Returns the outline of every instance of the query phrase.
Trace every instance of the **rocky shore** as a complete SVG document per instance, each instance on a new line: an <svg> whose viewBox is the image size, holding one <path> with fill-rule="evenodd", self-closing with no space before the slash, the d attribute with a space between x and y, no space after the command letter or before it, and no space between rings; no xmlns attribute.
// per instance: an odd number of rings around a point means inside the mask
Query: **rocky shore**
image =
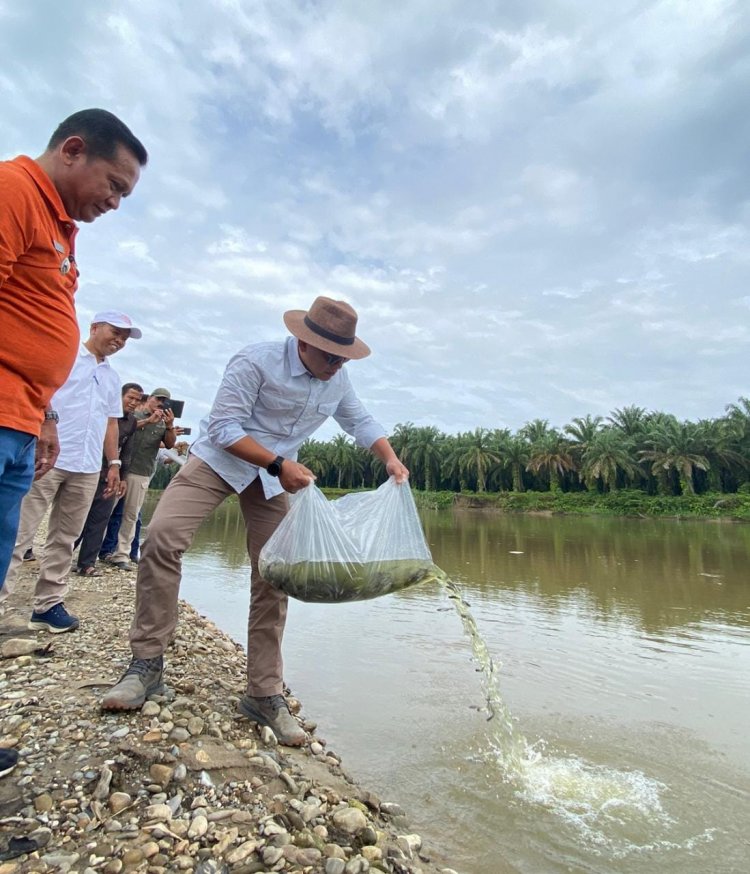
<svg viewBox="0 0 750 874"><path fill-rule="evenodd" d="M103 566L100 578L75 578L66 606L82 620L77 632L54 635L26 630L37 564L25 563L0 627L0 747L15 748L21 756L15 771L0 780L0 874L31 872L146 872L152 874L181 871L202 874L270 872L341 874L384 871L399 874L454 874L410 829L404 812L394 800L383 800L354 783L313 722L302 715L300 703L290 696L290 706L308 733L309 742L300 749L280 746L272 732L236 715L236 703L244 688L244 650L183 601L176 635L167 655L166 692L132 713L103 713L97 704L104 689L119 678L128 658L127 631L132 616L134 575Z"/></svg>

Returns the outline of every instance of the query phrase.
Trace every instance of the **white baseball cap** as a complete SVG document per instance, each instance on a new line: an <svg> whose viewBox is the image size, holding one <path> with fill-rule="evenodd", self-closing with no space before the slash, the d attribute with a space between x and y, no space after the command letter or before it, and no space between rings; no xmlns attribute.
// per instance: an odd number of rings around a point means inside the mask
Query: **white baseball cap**
<svg viewBox="0 0 750 874"><path fill-rule="evenodd" d="M142 331L134 324L132 320L127 314L116 311L101 311L94 316L91 323L107 323L115 327L126 329L130 329L130 339L140 339L142 336Z"/></svg>

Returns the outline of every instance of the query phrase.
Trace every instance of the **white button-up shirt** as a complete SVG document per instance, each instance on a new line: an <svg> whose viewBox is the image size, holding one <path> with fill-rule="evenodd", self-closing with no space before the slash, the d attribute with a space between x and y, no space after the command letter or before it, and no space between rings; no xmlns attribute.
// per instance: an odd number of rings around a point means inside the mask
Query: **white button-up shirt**
<svg viewBox="0 0 750 874"><path fill-rule="evenodd" d="M82 343L72 370L67 380L51 399L51 406L59 415L58 433L60 452L54 467L68 472L93 473L101 471L103 447L108 418L119 418L122 414L121 386L119 376L106 360L98 363L96 358Z"/></svg>
<svg viewBox="0 0 750 874"><path fill-rule="evenodd" d="M357 445L369 449L375 441L387 434L368 412L357 397L343 367L328 381L317 380L306 369L299 356L297 339L291 336L285 341L260 343L247 346L234 356L227 366L209 415L200 423L200 435L191 447L191 452L205 462L237 492L241 492L260 475L266 499L284 492L277 478L271 477L264 469L233 456L225 448L248 436L277 455L296 460L299 447L328 417L333 417L344 431L353 436Z"/></svg>

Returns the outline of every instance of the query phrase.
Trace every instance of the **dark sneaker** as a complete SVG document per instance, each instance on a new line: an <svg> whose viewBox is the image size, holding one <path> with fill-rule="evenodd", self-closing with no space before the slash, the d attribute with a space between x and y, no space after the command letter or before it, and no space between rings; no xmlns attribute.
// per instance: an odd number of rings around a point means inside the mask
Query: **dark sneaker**
<svg viewBox="0 0 750 874"><path fill-rule="evenodd" d="M29 629L34 630L45 628L51 633L61 633L73 631L79 627L79 619L67 611L63 603L58 603L46 611L39 613L33 610L31 618L28 624Z"/></svg>
<svg viewBox="0 0 750 874"><path fill-rule="evenodd" d="M37 560L31 547L24 552L23 557L23 562L33 561Z"/></svg>
<svg viewBox="0 0 750 874"><path fill-rule="evenodd" d="M0 749L0 777L3 777L10 773L15 767L19 759L19 755L14 749Z"/></svg>
<svg viewBox="0 0 750 874"><path fill-rule="evenodd" d="M246 694L239 700L238 707L239 712L257 723L271 728L280 743L292 746L299 746L305 743L306 737L305 732L291 714L286 701L281 694L265 697L253 697Z"/></svg>
<svg viewBox="0 0 750 874"><path fill-rule="evenodd" d="M129 561L110 561L109 563L114 567L124 571L132 571L136 570L136 566Z"/></svg>
<svg viewBox="0 0 750 874"><path fill-rule="evenodd" d="M128 710L139 709L150 695L163 693L164 689L162 680L163 674L163 655L148 659L133 658L128 668L116 685L107 692L101 702L102 709L109 710Z"/></svg>

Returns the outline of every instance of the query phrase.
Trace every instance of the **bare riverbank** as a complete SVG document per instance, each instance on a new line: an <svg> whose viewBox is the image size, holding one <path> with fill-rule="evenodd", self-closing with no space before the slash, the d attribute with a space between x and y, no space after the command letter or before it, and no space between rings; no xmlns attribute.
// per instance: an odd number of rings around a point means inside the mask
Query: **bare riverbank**
<svg viewBox="0 0 750 874"><path fill-rule="evenodd" d="M402 874L456 874L412 833L397 800L382 800L356 783L293 696L289 704L308 733L308 743L300 750L278 745L272 732L236 715L236 703L244 688L244 650L217 627L182 601L177 632L167 655L166 692L132 713L101 713L98 703L104 689L117 680L128 660L127 632L133 610L133 575L104 567L101 578L74 578L67 605L82 621L77 632L58 635L26 630L36 563L25 564L0 626L0 746L15 748L22 756L15 770L0 781L0 874L35 872L187 872L247 874L270 871L339 874L384 871Z"/></svg>

